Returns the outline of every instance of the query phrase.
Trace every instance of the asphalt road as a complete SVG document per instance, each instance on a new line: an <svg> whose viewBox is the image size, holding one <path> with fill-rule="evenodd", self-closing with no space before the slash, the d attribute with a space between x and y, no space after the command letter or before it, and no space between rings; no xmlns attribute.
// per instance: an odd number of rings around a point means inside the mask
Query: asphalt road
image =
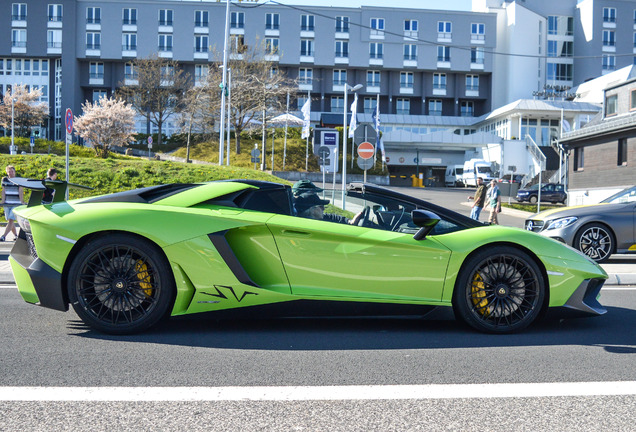
<svg viewBox="0 0 636 432"><path fill-rule="evenodd" d="M290 319L247 321L216 321L205 315L173 319L150 332L133 336L107 336L87 329L73 312L62 313L26 304L12 285L0 286L0 431L204 430L223 431L381 431L431 430L494 431L579 431L634 430L634 408L636 404L636 287L605 286L600 299L609 311L605 316L581 319L565 319L549 316L520 334L501 336L479 334L456 322L449 311L442 310L422 319ZM428 190L413 192L468 215L470 208L462 205L467 191ZM502 214L502 224L514 226L523 217Z"/></svg>

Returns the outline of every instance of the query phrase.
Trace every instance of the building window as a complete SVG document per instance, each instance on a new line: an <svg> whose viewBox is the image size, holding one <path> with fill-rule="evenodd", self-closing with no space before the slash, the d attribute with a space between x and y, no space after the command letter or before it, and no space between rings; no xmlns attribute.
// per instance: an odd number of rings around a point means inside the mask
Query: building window
<svg viewBox="0 0 636 432"><path fill-rule="evenodd" d="M479 89L479 75L466 75L466 90L473 90L478 91Z"/></svg>
<svg viewBox="0 0 636 432"><path fill-rule="evenodd" d="M363 102L364 106L364 113L371 114L373 113L377 105L377 98L375 97L365 97Z"/></svg>
<svg viewBox="0 0 636 432"><path fill-rule="evenodd" d="M471 101L462 101L461 104L461 110L460 115L463 117L470 117L474 116L474 103Z"/></svg>
<svg viewBox="0 0 636 432"><path fill-rule="evenodd" d="M313 39L301 39L301 50L300 55L303 56L313 56L314 54L314 50L313 46L314 42Z"/></svg>
<svg viewBox="0 0 636 432"><path fill-rule="evenodd" d="M101 48L101 33L97 32L87 32L86 35L86 48L89 49L93 49L97 50Z"/></svg>
<svg viewBox="0 0 636 432"><path fill-rule="evenodd" d="M410 99L406 98L398 98L396 101L396 114L399 114L406 115L410 114Z"/></svg>
<svg viewBox="0 0 636 432"><path fill-rule="evenodd" d="M617 165L620 166L626 166L627 164L627 140L626 138L622 138L618 140L618 144Z"/></svg>
<svg viewBox="0 0 636 432"><path fill-rule="evenodd" d="M450 47L444 46L438 46L437 49L438 56L437 61L440 62L449 62L450 60Z"/></svg>
<svg viewBox="0 0 636 432"><path fill-rule="evenodd" d="M122 19L123 25L136 25L137 23L137 9L135 8L124 8L123 11L123 15Z"/></svg>
<svg viewBox="0 0 636 432"><path fill-rule="evenodd" d="M605 70L615 70L615 56L613 55L603 55L602 62L602 69Z"/></svg>
<svg viewBox="0 0 636 432"><path fill-rule="evenodd" d="M246 47L244 43L244 36L239 34L240 35L230 35L230 41L229 39L230 47L230 51L234 54L241 54L246 51Z"/></svg>
<svg viewBox="0 0 636 432"><path fill-rule="evenodd" d="M342 96L332 96L331 99L331 112L337 112L344 113L344 97Z"/></svg>
<svg viewBox="0 0 636 432"><path fill-rule="evenodd" d="M616 9L612 7L604 7L603 10L603 22L606 23L615 23L616 21Z"/></svg>
<svg viewBox="0 0 636 432"><path fill-rule="evenodd" d="M471 50L471 63L476 64L484 64L484 49L480 47L472 47Z"/></svg>
<svg viewBox="0 0 636 432"><path fill-rule="evenodd" d="M369 87L373 87L380 86L380 71L367 71L367 86Z"/></svg>
<svg viewBox="0 0 636 432"><path fill-rule="evenodd" d="M62 5L60 4L49 4L48 7L48 21L51 22L61 22L62 20Z"/></svg>
<svg viewBox="0 0 636 432"><path fill-rule="evenodd" d="M47 33L47 48L61 48L62 46L62 31L60 30L48 30ZM36 61L34 59L34 66Z"/></svg>
<svg viewBox="0 0 636 432"><path fill-rule="evenodd" d="M370 23L371 30L370 35L383 36L384 34L385 26L385 22L383 18L371 18Z"/></svg>
<svg viewBox="0 0 636 432"><path fill-rule="evenodd" d="M194 19L195 23L195 27L208 27L209 25L209 11L198 10L196 11L195 12L195 17Z"/></svg>
<svg viewBox="0 0 636 432"><path fill-rule="evenodd" d="M428 107L429 115L437 116L441 116L442 114L442 101L438 99L431 99L430 101L429 99Z"/></svg>
<svg viewBox="0 0 636 432"><path fill-rule="evenodd" d="M416 20L405 20L404 23L404 31L413 32L417 32L418 30L418 21Z"/></svg>
<svg viewBox="0 0 636 432"><path fill-rule="evenodd" d="M301 15L301 31L314 31L314 23L315 19L314 15Z"/></svg>
<svg viewBox="0 0 636 432"><path fill-rule="evenodd" d="M377 43L373 42L371 43L370 44L370 58L373 59L382 59L383 57L383 44L381 43Z"/></svg>
<svg viewBox="0 0 636 432"><path fill-rule="evenodd" d="M12 20L15 21L25 21L27 18L27 5L24 3L13 3L12 6Z"/></svg>
<svg viewBox="0 0 636 432"><path fill-rule="evenodd" d="M267 38L265 39L266 49L266 53L270 55L276 55L278 54L279 46L279 38Z"/></svg>
<svg viewBox="0 0 636 432"><path fill-rule="evenodd" d="M572 81L572 64L548 63L547 66L547 79L549 80Z"/></svg>
<svg viewBox="0 0 636 432"><path fill-rule="evenodd" d="M603 30L603 46L609 46L614 47L615 45L615 31L611 30Z"/></svg>
<svg viewBox="0 0 636 432"><path fill-rule="evenodd" d="M333 85L342 85L346 84L347 80L347 71L343 69L335 69L333 72Z"/></svg>
<svg viewBox="0 0 636 432"><path fill-rule="evenodd" d="M413 73L411 72L401 72L400 75L400 88L407 88L412 89L414 85L413 81L414 77Z"/></svg>
<svg viewBox="0 0 636 432"><path fill-rule="evenodd" d="M571 36L573 35L574 19L573 17L565 16L548 16L548 35L554 35Z"/></svg>
<svg viewBox="0 0 636 432"><path fill-rule="evenodd" d="M350 44L346 41L336 41L335 46L335 56L345 58L349 56L348 48Z"/></svg>
<svg viewBox="0 0 636 432"><path fill-rule="evenodd" d="M452 23L450 22L441 21L439 22L438 23L438 38L449 39L452 37Z"/></svg>
<svg viewBox="0 0 636 432"><path fill-rule="evenodd" d="M158 50L164 52L171 52L173 47L173 36L170 34L159 34L158 41Z"/></svg>
<svg viewBox="0 0 636 432"><path fill-rule="evenodd" d="M280 21L280 17L278 13L267 13L266 16L266 29L271 30L278 30L279 28Z"/></svg>
<svg viewBox="0 0 636 432"><path fill-rule="evenodd" d="M158 22L160 26L172 26L173 24L173 10L169 9L160 9L159 12L159 18Z"/></svg>
<svg viewBox="0 0 636 432"><path fill-rule="evenodd" d="M404 60L416 60L417 58L417 45L413 44L405 44L403 48L404 54Z"/></svg>
<svg viewBox="0 0 636 432"><path fill-rule="evenodd" d="M135 33L123 33L122 36L122 49L128 51L133 51L137 49L137 34Z"/></svg>
<svg viewBox="0 0 636 432"><path fill-rule="evenodd" d="M547 40L548 53L548 57L572 57L573 53L573 42L559 41L551 40Z"/></svg>
<svg viewBox="0 0 636 432"><path fill-rule="evenodd" d="M138 79L138 72L134 65L134 64L129 62L125 64L125 73L124 75L125 79L130 79L130 80L134 79Z"/></svg>
<svg viewBox="0 0 636 432"><path fill-rule="evenodd" d="M26 29L13 29L12 32L12 36L11 45L12 47L16 47L25 48L26 46L27 36Z"/></svg>
<svg viewBox="0 0 636 432"><path fill-rule="evenodd" d="M617 114L618 106L617 101L618 97L617 95L607 96L605 103L605 115L608 116L616 115Z"/></svg>
<svg viewBox="0 0 636 432"><path fill-rule="evenodd" d="M584 148L580 147L582 148L575 148L574 151L574 163L573 170L576 171L583 171L584 169Z"/></svg>
<svg viewBox="0 0 636 432"><path fill-rule="evenodd" d="M245 24L244 13L242 12L231 12L230 23L230 27L236 29L243 29Z"/></svg>
<svg viewBox="0 0 636 432"><path fill-rule="evenodd" d="M92 99L93 104L98 103L101 98L103 98L107 97L107 91L102 89L95 89L97 90L93 90L93 94Z"/></svg>
<svg viewBox="0 0 636 432"><path fill-rule="evenodd" d="M433 88L436 89L446 89L446 74L444 73L434 73L433 76Z"/></svg>
<svg viewBox="0 0 636 432"><path fill-rule="evenodd" d="M206 81L209 71L209 67L206 65L195 65L195 72L194 76L195 80L195 83L201 83Z"/></svg>
<svg viewBox="0 0 636 432"><path fill-rule="evenodd" d="M336 26L335 31L337 32L348 33L349 31L349 17L347 16L337 16L336 19Z"/></svg>
<svg viewBox="0 0 636 432"><path fill-rule="evenodd" d="M89 67L89 78L103 79L104 77L104 64L101 62L90 62Z"/></svg>
<svg viewBox="0 0 636 432"><path fill-rule="evenodd" d="M101 22L101 8L97 7L87 7L86 12L86 22L89 24L100 24Z"/></svg>
<svg viewBox="0 0 636 432"><path fill-rule="evenodd" d="M312 84L313 80L313 69L309 68L300 68L299 71L299 84Z"/></svg>
<svg viewBox="0 0 636 432"><path fill-rule="evenodd" d="M194 48L196 53L207 53L208 51L208 36L202 35L196 35L195 37L194 44Z"/></svg>
<svg viewBox="0 0 636 432"><path fill-rule="evenodd" d="M631 90L630 95L630 110L636 110L636 90Z"/></svg>
<svg viewBox="0 0 636 432"><path fill-rule="evenodd" d="M485 38L485 24L481 23L472 23L471 26L471 39L474 40L484 40Z"/></svg>

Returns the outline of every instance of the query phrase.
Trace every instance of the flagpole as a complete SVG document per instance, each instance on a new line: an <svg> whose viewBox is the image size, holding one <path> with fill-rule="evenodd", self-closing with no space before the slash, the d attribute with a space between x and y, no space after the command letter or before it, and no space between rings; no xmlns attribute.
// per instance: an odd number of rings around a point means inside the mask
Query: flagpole
<svg viewBox="0 0 636 432"><path fill-rule="evenodd" d="M285 170L286 152L287 139L288 131L288 126L289 106L289 102L290 94L288 90L287 94L286 107L285 132L284 144L283 155L283 171Z"/></svg>
<svg viewBox="0 0 636 432"><path fill-rule="evenodd" d="M305 170L308 171L308 156L309 138L309 130L307 131L306 142L306 157ZM307 92L309 104L311 103L311 98L310 91Z"/></svg>

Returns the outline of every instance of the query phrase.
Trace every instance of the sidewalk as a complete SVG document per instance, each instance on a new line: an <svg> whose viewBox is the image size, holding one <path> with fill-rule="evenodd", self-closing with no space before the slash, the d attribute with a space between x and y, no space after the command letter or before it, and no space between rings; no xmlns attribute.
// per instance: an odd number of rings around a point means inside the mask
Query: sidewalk
<svg viewBox="0 0 636 432"><path fill-rule="evenodd" d="M611 262L600 265L610 276L605 285L636 285L636 265L624 264L616 264ZM8 260L2 259L0 262L0 284L13 284L14 282L13 275ZM5 255L9 254L14 243L13 241L7 241L5 242L0 242L0 254Z"/></svg>

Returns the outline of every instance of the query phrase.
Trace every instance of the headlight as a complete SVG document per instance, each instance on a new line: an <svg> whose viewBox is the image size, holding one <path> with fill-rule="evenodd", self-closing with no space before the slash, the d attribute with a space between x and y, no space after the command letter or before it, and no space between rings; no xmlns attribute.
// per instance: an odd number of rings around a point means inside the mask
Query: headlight
<svg viewBox="0 0 636 432"><path fill-rule="evenodd" d="M562 218L556 219L550 222L545 230L558 229L564 228L574 223L578 218L576 217L564 217L566 218Z"/></svg>
<svg viewBox="0 0 636 432"><path fill-rule="evenodd" d="M30 223L27 219L18 215L16 215L17 217L17 221L20 228L26 232L29 233L31 232L31 228Z"/></svg>

